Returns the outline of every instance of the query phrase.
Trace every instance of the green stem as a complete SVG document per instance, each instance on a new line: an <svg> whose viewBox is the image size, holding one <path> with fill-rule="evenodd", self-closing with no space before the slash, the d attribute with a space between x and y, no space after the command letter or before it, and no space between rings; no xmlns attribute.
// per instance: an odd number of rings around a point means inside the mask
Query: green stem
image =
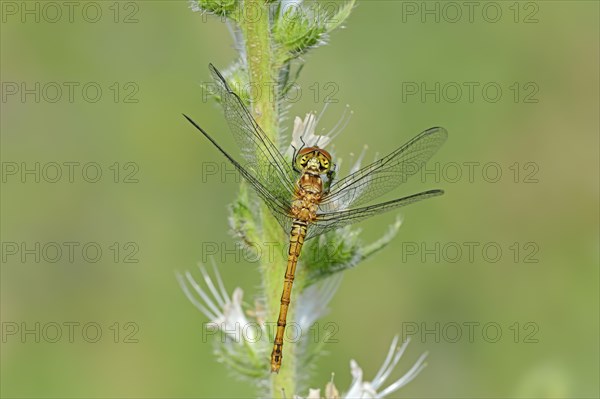
<svg viewBox="0 0 600 399"><path fill-rule="evenodd" d="M258 90L251 90L252 110L254 118L272 140L276 142L278 127L277 102L274 97L277 89L275 83L274 62L271 43L269 13L269 5L263 0L244 0L243 5L244 10L241 14L245 16L240 23L242 27L245 37L246 54L250 85Z"/></svg>
<svg viewBox="0 0 600 399"><path fill-rule="evenodd" d="M265 0L246 0L241 2L243 19L240 24L245 37L246 63L248 70L250 86L258 90L251 90L252 113L255 119L272 141L277 144L279 137L279 119L277 102L278 88L276 77L279 73L272 45L269 6ZM263 254L261 262L263 285L267 308L267 320L272 323L277 320L287 258L279 245L288 239L263 203L260 214L261 238L265 244L276 243L275 250ZM270 394L271 398L285 397L289 398L296 394L297 352L294 342L284 342L283 362L279 374L271 374ZM295 307L293 300L288 315L288 320L293 320ZM303 284L297 277L295 295L296 299L300 288ZM266 244L263 248L273 248ZM267 358L264 363L268 367ZM299 273L302 277L305 273Z"/></svg>

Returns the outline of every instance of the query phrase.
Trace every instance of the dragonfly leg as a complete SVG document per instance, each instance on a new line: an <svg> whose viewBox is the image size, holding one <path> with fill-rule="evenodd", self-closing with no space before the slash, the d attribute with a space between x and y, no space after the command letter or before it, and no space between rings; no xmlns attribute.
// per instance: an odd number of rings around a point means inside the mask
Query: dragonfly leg
<svg viewBox="0 0 600 399"><path fill-rule="evenodd" d="M300 173L303 172L299 169L298 168L296 164L296 158L298 154L299 151L292 143L291 146L293 148L294 152L292 158L292 167L296 172Z"/></svg>
<svg viewBox="0 0 600 399"><path fill-rule="evenodd" d="M336 166L337 165L333 164L330 169L327 173L327 179L324 184L323 187L323 195L325 195L329 193L331 185L336 175Z"/></svg>

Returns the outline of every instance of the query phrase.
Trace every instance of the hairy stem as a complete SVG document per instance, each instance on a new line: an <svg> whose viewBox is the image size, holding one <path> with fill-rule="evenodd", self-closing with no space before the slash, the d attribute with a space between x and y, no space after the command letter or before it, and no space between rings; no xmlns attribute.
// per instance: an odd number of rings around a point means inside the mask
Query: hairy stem
<svg viewBox="0 0 600 399"><path fill-rule="evenodd" d="M264 0L246 0L242 3L244 19L239 23L245 36L246 62L249 75L250 87L255 88L251 93L252 112L255 119L272 141L277 144L279 139L279 119L277 101L278 96L276 78L279 74L272 47L269 6ZM264 251L261 261L263 285L267 308L267 321L274 323L278 316L284 274L287 258L281 244L288 239L263 203L260 214L261 238L264 244L263 248L275 248L275 250ZM283 363L279 373L271 375L270 398L292 397L296 391L297 354L295 344L291 342L284 342ZM294 302L292 302L288 316L288 321L293 319L294 309ZM302 282L296 279L296 297ZM267 358L264 367L269 367Z"/></svg>
<svg viewBox="0 0 600 399"><path fill-rule="evenodd" d="M276 93L274 62L272 52L272 46L270 33L269 6L264 0L245 0L243 3L244 17L240 24L245 35L246 59L249 75L250 87L254 88L251 94L253 116L269 137L276 142L278 130L277 102L274 97Z"/></svg>

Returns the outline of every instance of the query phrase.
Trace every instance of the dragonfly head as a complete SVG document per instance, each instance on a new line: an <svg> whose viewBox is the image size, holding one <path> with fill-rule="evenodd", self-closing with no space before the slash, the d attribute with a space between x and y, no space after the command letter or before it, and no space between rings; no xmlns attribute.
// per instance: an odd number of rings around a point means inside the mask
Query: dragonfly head
<svg viewBox="0 0 600 399"><path fill-rule="evenodd" d="M301 149L298 153L295 160L296 166L299 170L309 170L317 172L319 174L327 174L331 170L332 166L331 155L326 151L317 147L307 147Z"/></svg>

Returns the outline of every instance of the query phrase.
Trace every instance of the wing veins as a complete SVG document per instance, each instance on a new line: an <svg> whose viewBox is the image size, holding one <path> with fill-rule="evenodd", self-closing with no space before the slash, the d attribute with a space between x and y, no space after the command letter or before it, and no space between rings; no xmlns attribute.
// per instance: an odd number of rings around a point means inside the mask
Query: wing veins
<svg viewBox="0 0 600 399"><path fill-rule="evenodd" d="M230 107L229 110L235 112L240 119L245 123L241 126L237 126L241 129L246 131L245 126L251 126L251 138L256 148L260 150L263 156L274 161L268 164L275 166L280 178L281 178L287 183L284 187L289 194L293 194L292 189L294 183L291 179L293 172L289 167L284 170L284 165L288 165L278 149L254 119L239 96L229 87L225 79L219 71L210 63L209 67L217 84L222 86L223 91L233 100L231 101L222 98L222 101L227 102Z"/></svg>
<svg viewBox="0 0 600 399"><path fill-rule="evenodd" d="M331 204L345 196L351 196L349 203L355 202L360 203L377 197L392 189L396 185L403 183L405 179L417 173L440 145L445 141L447 133L444 129L436 127L426 130L412 139L407 143L381 159L376 161L354 173L345 177L334 184L331 191L323 201L323 205ZM360 192L360 188L384 181L383 176L386 182L395 179L400 180L396 184L392 184L388 187L379 186L379 191ZM417 167L410 171L403 169L403 164L410 165L412 161L422 159L421 162L416 162Z"/></svg>
<svg viewBox="0 0 600 399"><path fill-rule="evenodd" d="M234 159L203 129L190 118L184 114L182 115L195 127L218 149L252 185L263 200L276 207L270 209L284 216L289 218L289 206L284 205L279 198L275 197L263 184L250 174Z"/></svg>
<svg viewBox="0 0 600 399"><path fill-rule="evenodd" d="M330 212L319 214L317 220L309 225L308 232L306 239L310 239L330 231L344 227L361 221L372 216L382 213L429 198L439 196L443 194L443 190L431 190L419 193L397 199L374 205L342 211Z"/></svg>
<svg viewBox="0 0 600 399"><path fill-rule="evenodd" d="M388 210L413 203L423 199L429 198L444 194L443 190L435 189L437 190L430 190L404 197L381 203L364 207L334 212L330 212L319 214L318 221L327 221L348 220L365 217L369 213L378 213L378 211Z"/></svg>

